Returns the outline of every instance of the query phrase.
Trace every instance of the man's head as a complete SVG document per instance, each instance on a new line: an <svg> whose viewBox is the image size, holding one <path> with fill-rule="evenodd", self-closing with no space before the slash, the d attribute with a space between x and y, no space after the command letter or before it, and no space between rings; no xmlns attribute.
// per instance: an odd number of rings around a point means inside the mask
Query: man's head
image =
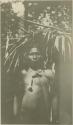
<svg viewBox="0 0 73 125"><path fill-rule="evenodd" d="M28 54L28 57L30 61L34 62L34 63L39 61L41 57L41 54L39 50L37 49L39 48L34 47L32 48L31 48Z"/></svg>
<svg viewBox="0 0 73 125"><path fill-rule="evenodd" d="M42 67L43 65L43 57L40 50L39 51L38 47L31 47L27 55L27 62L29 66L30 67L34 69L37 69Z"/></svg>
<svg viewBox="0 0 73 125"><path fill-rule="evenodd" d="M24 51L26 51L25 54L25 60L24 60L26 64L24 64L28 66L26 67L30 67L32 65L34 67L41 67L39 68L43 67L43 64L46 57L45 54L45 49L46 51L45 46L46 44L45 43L43 35L40 33L38 32L33 34L29 37L28 42L26 42Z"/></svg>

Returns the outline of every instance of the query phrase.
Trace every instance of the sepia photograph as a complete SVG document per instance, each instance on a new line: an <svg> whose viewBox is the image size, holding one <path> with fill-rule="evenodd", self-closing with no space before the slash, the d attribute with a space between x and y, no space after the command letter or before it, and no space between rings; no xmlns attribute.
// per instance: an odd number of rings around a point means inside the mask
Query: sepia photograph
<svg viewBox="0 0 73 125"><path fill-rule="evenodd" d="M61 125L72 125L72 0L1 0L0 4L1 12L1 34L0 32L1 40L1 95L1 124L14 124L28 124L32 124Z"/></svg>

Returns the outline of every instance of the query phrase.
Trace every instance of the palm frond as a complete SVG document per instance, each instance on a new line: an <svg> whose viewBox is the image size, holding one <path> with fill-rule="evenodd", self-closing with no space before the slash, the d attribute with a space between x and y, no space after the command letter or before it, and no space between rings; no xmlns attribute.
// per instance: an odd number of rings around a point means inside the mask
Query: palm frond
<svg viewBox="0 0 73 125"><path fill-rule="evenodd" d="M19 56L18 56L15 63L14 68L14 72L16 68L18 65L19 67Z"/></svg>
<svg viewBox="0 0 73 125"><path fill-rule="evenodd" d="M71 34L72 31L68 32L63 32L65 31L60 28L53 26L48 26L41 24L37 23L37 20L36 22L28 20L27 20L24 18L19 18L19 19L29 23L30 24L31 24L44 27L45 28L46 28L59 31L59 33L68 35L72 35Z"/></svg>
<svg viewBox="0 0 73 125"><path fill-rule="evenodd" d="M64 57L64 61L65 61L67 53L65 52L67 51L70 58L71 60L71 54L72 48L71 47L72 43L71 38L67 36L66 38L64 35L60 35L62 36L57 36L55 40L55 44L54 45L60 54ZM61 47L61 52L60 50ZM60 49L59 47L60 45ZM61 41L60 40L61 38ZM61 43L61 46L60 44Z"/></svg>
<svg viewBox="0 0 73 125"><path fill-rule="evenodd" d="M10 64L8 68L7 72L9 72L14 59L16 52L16 50L13 54Z"/></svg>
<svg viewBox="0 0 73 125"><path fill-rule="evenodd" d="M13 45L14 46L10 49L9 54L6 59L4 64L6 64L6 63L12 54L16 51L17 51L17 49L24 45L27 41L27 39L23 40L25 41L19 42L18 46L17 44ZM21 41L20 39L19 41ZM18 42L17 41L17 43L18 43Z"/></svg>

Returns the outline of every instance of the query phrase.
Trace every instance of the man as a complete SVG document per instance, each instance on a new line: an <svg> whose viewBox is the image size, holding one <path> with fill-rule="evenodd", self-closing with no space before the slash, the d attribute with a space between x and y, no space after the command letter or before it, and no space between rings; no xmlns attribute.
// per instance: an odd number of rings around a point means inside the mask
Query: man
<svg viewBox="0 0 73 125"><path fill-rule="evenodd" d="M51 88L53 83L54 76L54 72L50 69L45 69L44 64L43 52L39 48L37 45L34 45L28 49L26 56L26 64L25 68L21 69L20 74L21 77L19 83L17 91L15 96L14 97L14 102L13 109L14 115L17 119L17 122L24 123L29 123L33 124L37 123L42 124L49 123L50 121L51 102L50 99Z"/></svg>

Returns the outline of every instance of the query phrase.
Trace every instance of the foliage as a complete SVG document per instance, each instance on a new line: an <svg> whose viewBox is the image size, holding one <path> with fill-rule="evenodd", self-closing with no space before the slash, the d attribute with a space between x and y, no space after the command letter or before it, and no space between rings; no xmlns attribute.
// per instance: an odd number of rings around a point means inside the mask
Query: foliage
<svg viewBox="0 0 73 125"><path fill-rule="evenodd" d="M26 43L29 43L30 39L34 36L34 33L39 32L39 34L42 34L42 36L45 42L44 42L46 57L46 66L50 63L54 62L57 63L57 54L62 55L62 59L63 61L67 61L67 55L69 55L69 60L71 60L71 50L72 42L71 38L72 22L72 9L71 2L67 1L65 2L61 1L57 2L45 1L37 1L33 2L27 1L22 2L22 3L24 6L24 15L18 15L18 11L17 14L12 7L12 4L14 3L3 3L1 6L2 18L1 16L2 22L2 31L2 47L5 51L5 55L4 57L5 63L3 64L8 65L7 71L11 71L10 70L13 64L13 69L14 69L20 65L20 63L23 59L26 52L24 50ZM17 3L16 1L15 5ZM22 56L22 60L21 58ZM48 61L49 59L49 63Z"/></svg>

